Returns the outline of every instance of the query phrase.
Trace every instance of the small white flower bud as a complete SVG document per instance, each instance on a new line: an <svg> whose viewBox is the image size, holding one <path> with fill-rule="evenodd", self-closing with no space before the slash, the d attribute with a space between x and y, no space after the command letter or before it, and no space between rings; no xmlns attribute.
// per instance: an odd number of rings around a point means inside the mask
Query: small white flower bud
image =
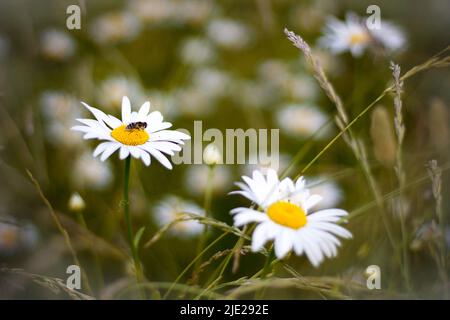
<svg viewBox="0 0 450 320"><path fill-rule="evenodd" d="M69 200L68 206L70 210L75 212L84 210L86 205L84 199L79 195L80 194L76 192L72 194Z"/></svg>
<svg viewBox="0 0 450 320"><path fill-rule="evenodd" d="M210 165L222 164L222 154L218 147L213 143L210 143L204 150L203 155L203 159L205 164Z"/></svg>

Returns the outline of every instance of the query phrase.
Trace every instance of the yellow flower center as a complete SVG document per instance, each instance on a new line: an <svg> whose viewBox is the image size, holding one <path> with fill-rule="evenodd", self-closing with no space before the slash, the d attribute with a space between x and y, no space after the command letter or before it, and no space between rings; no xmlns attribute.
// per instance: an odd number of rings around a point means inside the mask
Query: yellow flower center
<svg viewBox="0 0 450 320"><path fill-rule="evenodd" d="M306 214L304 210L300 207L292 203L284 201L278 201L269 206L267 213L270 218L275 222L281 225L294 229L298 229L302 227L306 224L307 220Z"/></svg>
<svg viewBox="0 0 450 320"><path fill-rule="evenodd" d="M149 135L145 130L141 129L126 129L126 125L122 125L114 129L111 133L111 135L114 139L123 144L132 146L141 145L147 142L149 138Z"/></svg>
<svg viewBox="0 0 450 320"><path fill-rule="evenodd" d="M367 42L369 38L366 32L359 32L351 34L350 39L350 44L355 45Z"/></svg>

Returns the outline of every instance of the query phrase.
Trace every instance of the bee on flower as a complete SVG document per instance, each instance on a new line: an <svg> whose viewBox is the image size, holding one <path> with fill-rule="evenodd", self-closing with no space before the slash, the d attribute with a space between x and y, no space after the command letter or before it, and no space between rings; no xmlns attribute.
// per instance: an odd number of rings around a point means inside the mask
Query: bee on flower
<svg viewBox="0 0 450 320"><path fill-rule="evenodd" d="M315 212L310 212L323 198L318 195L314 195L306 188L304 178L300 177L295 182L289 178L285 178L280 181L276 171L269 169L265 176L258 170L254 171L252 177L243 176L244 183L240 182L235 183L241 190L231 192L235 194L240 194L255 203L261 211L243 206L231 210L236 228L252 223L258 223L252 235L252 251L260 251L267 241L273 240L276 258L283 259L290 251L294 251L296 255L306 255L313 266L318 267L325 257L330 258L337 256L337 249L341 243L338 237L349 239L353 236L350 232L336 223L349 214L345 211L340 209L328 209Z"/></svg>
<svg viewBox="0 0 450 320"><path fill-rule="evenodd" d="M96 139L104 141L98 145L94 152L94 157L100 156L100 160L104 161L115 152L118 151L120 159L124 159L131 155L133 157L137 159L141 158L145 165L150 165L152 156L168 169L172 169L172 165L165 155L173 156L175 152L182 150L180 145L190 138L187 134L174 130L166 130L173 125L168 122L164 122L162 114L158 111L150 112L150 102L145 102L138 111L131 111L130 100L124 95L122 102L122 120L107 114L82 102L83 105L94 115L95 119L77 119L82 125L75 126L71 129L85 133L83 139Z"/></svg>

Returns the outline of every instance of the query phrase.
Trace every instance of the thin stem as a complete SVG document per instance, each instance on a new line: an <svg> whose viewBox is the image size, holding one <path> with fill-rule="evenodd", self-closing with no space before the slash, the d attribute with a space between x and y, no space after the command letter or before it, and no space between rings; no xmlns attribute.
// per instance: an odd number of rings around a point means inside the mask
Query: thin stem
<svg viewBox="0 0 450 320"><path fill-rule="evenodd" d="M260 279L263 280L268 274L269 273L272 262L275 256L274 251L274 247L272 246L269 251L268 255L267 255L265 263L263 268L262 271ZM265 291L265 288L262 288L262 289L256 292L255 295L255 299L259 300L260 298L261 300L264 295Z"/></svg>
<svg viewBox="0 0 450 320"><path fill-rule="evenodd" d="M124 215L127 228L127 233L128 241L130 246L136 274L136 279L138 283L142 281L142 272L140 263L136 248L133 239L132 224L130 215L129 210L129 186L131 162L131 158L129 155L125 160L124 178L123 201Z"/></svg>
<svg viewBox="0 0 450 320"><path fill-rule="evenodd" d="M206 217L210 217L210 212L212 196L213 186L213 182L215 166L208 166L208 174L203 206L204 212ZM197 255L203 250L207 240L208 232L208 225L204 225L204 230L200 239L197 250ZM199 258L194 268L194 273L197 271L201 264L202 260Z"/></svg>

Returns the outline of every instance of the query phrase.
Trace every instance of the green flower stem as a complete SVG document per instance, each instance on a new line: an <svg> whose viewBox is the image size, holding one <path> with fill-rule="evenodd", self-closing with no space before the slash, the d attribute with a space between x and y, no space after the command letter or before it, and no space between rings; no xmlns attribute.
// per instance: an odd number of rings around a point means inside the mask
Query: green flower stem
<svg viewBox="0 0 450 320"><path fill-rule="evenodd" d="M141 266L137 252L137 249L134 243L133 239L132 224L130 215L129 210L129 182L130 178L131 158L129 155L125 160L124 180L123 199L124 215L127 228L127 234L130 247L135 268L136 275L136 279L138 283L142 282L143 276Z"/></svg>
<svg viewBox="0 0 450 320"><path fill-rule="evenodd" d="M272 245L268 253L260 278L262 280L266 278L270 271L272 262L274 260L275 256L274 252L274 248ZM263 296L265 292L265 288L264 287L262 288L256 292L255 297L255 299L262 299Z"/></svg>
<svg viewBox="0 0 450 320"><path fill-rule="evenodd" d="M203 205L205 216L208 217L210 216L210 212L212 196L213 186L213 182L215 166L211 165L212 166L208 166L208 173L207 182L204 199L204 205ZM208 230L208 226L204 224L204 230L198 245L197 252L198 255L204 249L207 239ZM197 271L201 264L201 259L198 259L198 260L194 268L194 273Z"/></svg>

